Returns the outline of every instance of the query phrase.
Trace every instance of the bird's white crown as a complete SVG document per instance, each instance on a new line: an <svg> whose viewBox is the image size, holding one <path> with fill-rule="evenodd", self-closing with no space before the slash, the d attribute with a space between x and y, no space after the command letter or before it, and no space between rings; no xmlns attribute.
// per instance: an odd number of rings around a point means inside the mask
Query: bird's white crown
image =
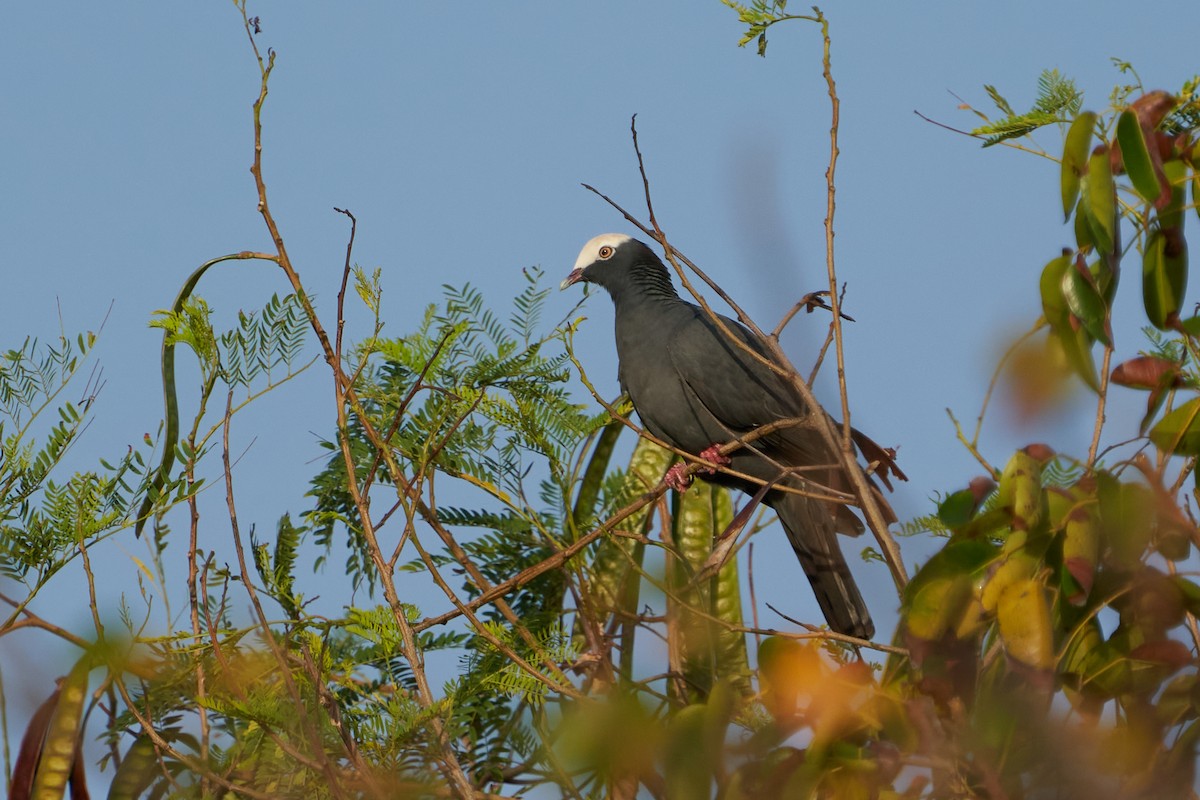
<svg viewBox="0 0 1200 800"><path fill-rule="evenodd" d="M580 270L599 260L603 260L601 253L602 248L609 247L615 250L624 244L632 240L628 235L616 233L605 233L597 236L587 242L582 249L576 261L574 269Z"/></svg>

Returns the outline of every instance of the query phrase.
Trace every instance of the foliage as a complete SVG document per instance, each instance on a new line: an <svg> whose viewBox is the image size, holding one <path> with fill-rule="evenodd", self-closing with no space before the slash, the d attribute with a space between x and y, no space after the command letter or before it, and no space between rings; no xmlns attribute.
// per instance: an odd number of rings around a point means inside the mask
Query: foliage
<svg viewBox="0 0 1200 800"><path fill-rule="evenodd" d="M963 436L985 473L935 497L931 513L900 526L900 535L935 535L938 548L900 593L902 621L891 643L862 642L807 626L794 631L754 631L744 618L733 507L729 493L704 482L668 500L663 479L676 455L629 431L636 427L619 401L597 414L575 391L588 382L570 346L578 320L541 321L548 291L533 268L503 315L473 286L450 287L406 336L381 336L381 274L346 265L331 338L282 247L270 254L243 252L204 263L152 324L163 331L164 431L157 445L149 439L116 462L58 477L91 409L60 398L94 341L91 335L46 346L30 340L0 359L0 570L27 590L0 627L0 639L35 626L79 645L81 657L30 721L10 781L10 797L56 797L84 783L82 747L99 730L110 797L479 797L545 792L569 797L893 797L1190 796L1200 733L1200 587L1191 571L1198 528L1185 488L1200 456L1199 318L1185 316L1186 218L1199 205L1197 79L1176 95L1120 86L1109 110L1086 111L1071 80L1045 72L1031 111L1020 113L991 85L984 90L1004 116L972 132L985 142L1040 152L1028 134L1052 124L1063 130L1059 193L1075 245L1041 270L1038 333L1059 380L1081 380L1098 395L1095 442L1087 455L1058 454L1042 443L1019 449L998 470ZM233 484L226 435L237 413L303 370L306 348L315 343L331 373L337 423L308 489L309 507L279 518L272 541L240 532L231 490L226 515L213 518L197 501L202 485ZM75 561L91 584L90 547L153 518L156 579L165 587L165 546L185 533L186 607L156 636L147 592L144 616L123 603L115 623L98 607L90 643L33 613L29 605L53 575ZM209 265L235 257L271 260L293 288L221 333L195 287ZM1147 351L1137 354L1111 319L1123 257L1141 255ZM1108 392L1116 384L1147 393L1138 441L1100 450ZM788 16L783 0L745 5L726 1L765 55L767 28L797 18L828 26L824 16ZM323 570L344 551L344 576L334 614L316 612L304 560ZM198 359L200 380L185 395L195 413L185 426L174 381L174 348L181 343ZM344 301L349 284L376 324L360 342L343 347ZM257 52L257 23L238 4L263 77L254 117L256 144L274 55ZM256 147L253 171L265 225L275 228ZM201 531L228 531L228 546L201 547ZM188 511L185 531L164 524Z"/></svg>
<svg viewBox="0 0 1200 800"><path fill-rule="evenodd" d="M1017 113L1008 101L993 86L985 85L985 90L996 106L1005 116L999 120L988 120L986 115L980 114L987 122L972 131L972 135L983 137L985 147L997 144L1004 141L1024 137L1041 127L1070 120L1078 113L1082 96L1071 80L1060 75L1057 70L1044 70L1038 79L1037 96L1031 109L1027 112Z"/></svg>
<svg viewBox="0 0 1200 800"><path fill-rule="evenodd" d="M27 338L19 348L7 351L0 360L0 575L24 583L33 594L78 554L79 544L90 543L127 526L131 502L144 490L145 456L141 449L132 449L114 463L100 459L100 471L80 471L61 481L53 477L89 423L91 405L104 384L95 372L81 392L85 399L79 403L61 400L61 395L85 363L96 337L90 333L47 345ZM19 612L15 609L7 624L13 623ZM57 417L50 423L45 418L52 413Z"/></svg>

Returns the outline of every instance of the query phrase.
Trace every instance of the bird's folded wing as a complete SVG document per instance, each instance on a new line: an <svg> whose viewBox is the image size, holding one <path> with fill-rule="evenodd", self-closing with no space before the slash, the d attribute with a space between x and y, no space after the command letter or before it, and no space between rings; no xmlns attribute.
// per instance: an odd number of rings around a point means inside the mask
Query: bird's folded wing
<svg viewBox="0 0 1200 800"><path fill-rule="evenodd" d="M725 327L741 341L734 342L697 308L697 317L674 331L668 344L671 366L680 378L717 420L732 432L743 433L773 421L799 415L800 409L790 390L782 380L746 350L742 345L764 355L761 344L755 340L752 334L735 321L722 317Z"/></svg>

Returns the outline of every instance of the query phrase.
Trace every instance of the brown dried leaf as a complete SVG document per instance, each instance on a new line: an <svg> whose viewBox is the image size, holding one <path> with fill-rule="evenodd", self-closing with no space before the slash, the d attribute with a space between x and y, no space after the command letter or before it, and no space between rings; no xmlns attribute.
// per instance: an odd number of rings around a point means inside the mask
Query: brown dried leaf
<svg viewBox="0 0 1200 800"><path fill-rule="evenodd" d="M1179 669L1193 662L1192 654L1189 648L1180 641L1169 639L1165 639L1157 641L1147 642L1133 649L1130 653L1130 658L1141 661L1164 665L1174 669Z"/></svg>
<svg viewBox="0 0 1200 800"><path fill-rule="evenodd" d="M1139 122L1144 130L1149 131L1156 129L1166 116L1178 103L1177 98L1164 90L1154 90L1143 95L1133 102L1129 108L1137 115Z"/></svg>
<svg viewBox="0 0 1200 800"><path fill-rule="evenodd" d="M990 476L977 476L971 480L967 488L971 493L977 504L981 504L996 488L996 483Z"/></svg>
<svg viewBox="0 0 1200 800"><path fill-rule="evenodd" d="M1183 381L1178 364L1169 360L1152 356L1140 356L1128 360L1118 365L1111 374L1111 381L1118 385L1134 388L1148 389L1167 388L1177 388L1183 385Z"/></svg>

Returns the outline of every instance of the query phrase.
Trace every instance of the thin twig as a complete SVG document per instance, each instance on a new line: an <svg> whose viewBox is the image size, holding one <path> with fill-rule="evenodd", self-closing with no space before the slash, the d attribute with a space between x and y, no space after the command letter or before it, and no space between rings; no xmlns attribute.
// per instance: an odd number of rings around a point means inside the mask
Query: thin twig
<svg viewBox="0 0 1200 800"><path fill-rule="evenodd" d="M356 234L357 221L355 216L348 210L334 207L335 212L340 213L349 218L351 226L347 244L345 260L341 282L337 298L336 319L335 349L340 355L343 351L343 339L345 323L344 313L346 292L352 267L352 256L353 246Z"/></svg>
<svg viewBox="0 0 1200 800"><path fill-rule="evenodd" d="M1027 341L1045 327L1044 318L1039 318L1030 329L1017 338L1006 350L1000 359L992 373L976 422L975 429L970 443L972 447L977 447L988 408L1006 366Z"/></svg>
<svg viewBox="0 0 1200 800"><path fill-rule="evenodd" d="M293 676L288 658L271 629L270 623L263 609L246 560L235 503L229 443L229 433L231 425L233 391L232 386L227 393L222 440L222 461L228 518L242 583L253 608L264 641L272 653L278 666L277 673L287 691L299 717L299 728L307 736L311 755L309 765L324 776L329 789L335 797L347 797L335 765L328 757L317 727L309 718L308 710ZM273 737L288 754L295 758L302 758L301 754L281 738Z"/></svg>
<svg viewBox="0 0 1200 800"><path fill-rule="evenodd" d="M0 592L0 600L16 609L18 615L24 615L24 619L17 619L0 627L0 638L21 628L32 628L46 631L82 649L86 649L90 644L87 640L42 618L27 607L27 600L20 602Z"/></svg>
<svg viewBox="0 0 1200 800"><path fill-rule="evenodd" d="M757 632L767 635L798 640L816 639L833 641L883 652L907 656L909 650L891 645L883 644L821 628L795 619L783 613L769 603L764 603L767 607L785 620L805 629L807 633L799 633L779 631L772 629L763 629ZM748 632L752 629L743 627L735 627L734 629Z"/></svg>
<svg viewBox="0 0 1200 800"><path fill-rule="evenodd" d="M1111 344L1105 346L1101 371L1096 415L1092 440L1089 448L1087 464L1089 469L1094 468L1103 428L1106 418L1106 405L1110 374L1110 367L1113 350Z"/></svg>
<svg viewBox="0 0 1200 800"><path fill-rule="evenodd" d="M258 196L258 208L276 249L277 261L303 308L333 375L338 417L339 441L348 476L347 485L359 514L372 561L384 591L384 596L401 637L401 650L410 666L416 690L414 698L422 708L431 711L435 708L435 700L425 672L423 654L395 588L394 580L370 524L369 502L358 490L354 460L349 445L347 407L351 407L364 425L364 429L377 450L387 451L387 445L371 425L349 378L341 368L340 354L327 334L291 261L277 223L269 207L262 165L262 111L267 96L269 78L274 66L275 53L269 49L266 63L257 46L243 3L241 9L248 37L260 69L261 80L259 94L253 105L254 158L251 170ZM454 751L442 719L436 714L430 714L426 723L434 737L438 764L454 793L463 800L473 797L475 793ZM390 471L398 491L407 490L407 483L392 458L388 458Z"/></svg>
<svg viewBox="0 0 1200 800"><path fill-rule="evenodd" d="M837 367L837 377L842 410L842 449L850 459L854 458L851 431L851 421L846 376L843 334L841 324L841 300L838 296L838 283L835 263L834 240L835 236L834 221L836 209L836 190L835 173L840 150L838 144L838 134L840 126L840 103L831 69L831 40L828 19L817 9L815 21L820 25L823 44L822 65L831 106L830 151L828 167L825 174L827 187L826 215L824 220L826 257L835 352Z"/></svg>
<svg viewBox="0 0 1200 800"><path fill-rule="evenodd" d="M760 625L754 576L754 542L750 540L747 551L747 571L749 591L753 623L753 627L757 629ZM756 651L761 644L761 637L756 631L755 636Z"/></svg>

